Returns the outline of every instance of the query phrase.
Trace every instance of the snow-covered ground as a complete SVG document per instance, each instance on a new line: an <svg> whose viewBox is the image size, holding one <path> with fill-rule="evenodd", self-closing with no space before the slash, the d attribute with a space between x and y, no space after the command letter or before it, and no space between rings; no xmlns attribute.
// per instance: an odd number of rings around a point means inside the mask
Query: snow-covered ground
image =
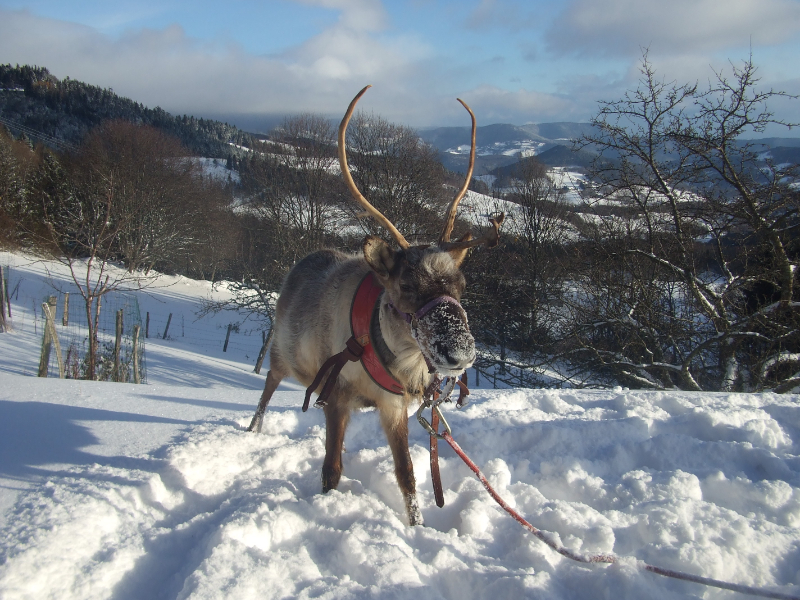
<svg viewBox="0 0 800 600"><path fill-rule="evenodd" d="M579 205L583 203L582 191L587 183L587 176L564 167L554 167L548 170L548 173L555 183L556 187L564 191L564 199L568 204Z"/></svg>
<svg viewBox="0 0 800 600"><path fill-rule="evenodd" d="M199 301L212 292L207 283L165 277L139 300L143 313L183 315L184 329L166 339L147 339L147 384L139 385L36 378L41 329L34 329L33 309L51 290L42 267L21 256L0 253L0 264L10 265L14 332L0 334L0 595L3 599L352 598L557 599L734 598L743 596L642 572L632 559L610 566L585 566L554 553L501 511L447 445L440 445L446 507L437 509L431 492L426 433L412 420L411 443L425 527L407 527L390 454L373 412L355 414L346 437L345 475L338 491L319 494L325 433L322 411L301 412L302 390L286 381L272 400L261 436L245 432L264 379L251 371L261 336L240 334L221 352L229 314L195 320ZM660 566L800 596L800 397L774 394L520 390L473 390L471 405L462 411L446 410L455 438L509 502L536 526L574 550L613 553ZM65 270L50 264L52 280L66 280Z"/></svg>
<svg viewBox="0 0 800 600"><path fill-rule="evenodd" d="M226 168L225 161L221 159L211 158L195 158L194 160L199 164L205 176L225 183L229 182L240 183L240 176L237 171Z"/></svg>
<svg viewBox="0 0 800 600"><path fill-rule="evenodd" d="M588 181L585 174L570 170L566 167L553 167L548 169L548 175L552 180L556 188L564 192L563 200L569 204L574 205L581 205L584 201L583 195L583 190ZM493 175L481 175L473 178L484 182L491 188L498 177ZM515 192L511 187L498 190L505 194Z"/></svg>
<svg viewBox="0 0 800 600"><path fill-rule="evenodd" d="M507 142L495 142L489 145L480 145L476 146L476 154L479 156L493 156L497 155L514 156L521 156L525 157L538 155L546 144L545 143L531 140L516 140ZM447 148L444 152L456 155L469 155L472 147L468 144L463 144L456 147Z"/></svg>

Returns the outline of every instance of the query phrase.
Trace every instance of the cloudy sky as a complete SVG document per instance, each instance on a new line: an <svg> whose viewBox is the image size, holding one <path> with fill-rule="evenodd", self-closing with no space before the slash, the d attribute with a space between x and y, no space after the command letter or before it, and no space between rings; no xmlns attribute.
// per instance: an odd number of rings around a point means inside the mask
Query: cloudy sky
<svg viewBox="0 0 800 600"><path fill-rule="evenodd" d="M418 126L467 124L466 116L454 98L461 97L473 107L481 124L568 121L585 121L595 111L597 99L615 99L636 83L643 47L659 73L669 80L706 82L715 69L730 72L730 60L737 64L752 54L764 86L800 94L800 0L120 0L0 0L0 63L41 65L60 78L69 77L108 88L150 106L160 106L171 113L235 119L235 115L268 116L308 110L338 117L354 94L367 83L375 85L361 105L395 122ZM775 107L782 117L800 122L798 102L784 102Z"/></svg>

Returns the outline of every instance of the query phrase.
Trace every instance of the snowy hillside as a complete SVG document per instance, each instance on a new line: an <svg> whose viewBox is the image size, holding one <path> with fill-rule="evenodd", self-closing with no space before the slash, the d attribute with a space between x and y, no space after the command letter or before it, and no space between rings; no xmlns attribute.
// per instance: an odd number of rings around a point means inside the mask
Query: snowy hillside
<svg viewBox="0 0 800 600"><path fill-rule="evenodd" d="M11 267L13 332L0 334L0 591L2 599L179 599L254 598L575 599L736 598L745 596L661 577L638 569L636 561L800 596L800 396L626 391L474 390L465 410L445 409L454 437L508 502L536 526L566 546L585 553L612 552L627 559L611 566L577 564L555 553L501 511L461 460L443 443L440 448L446 507L436 509L431 488L426 433L412 420L411 443L425 527L408 528L389 450L373 412L355 414L347 434L343 479L338 491L319 494L325 432L322 411L301 412L302 392L296 383L286 381L272 400L261 436L245 432L265 377L251 372L262 338L242 323L225 353L221 350L228 322L242 318L227 314L197 320L199 301L213 292L207 283L165 277L138 302L155 319L173 313L174 335L146 340L147 384L139 385L36 378L41 331L32 312L67 274L58 265L33 264L23 256L0 253L0 264Z"/></svg>

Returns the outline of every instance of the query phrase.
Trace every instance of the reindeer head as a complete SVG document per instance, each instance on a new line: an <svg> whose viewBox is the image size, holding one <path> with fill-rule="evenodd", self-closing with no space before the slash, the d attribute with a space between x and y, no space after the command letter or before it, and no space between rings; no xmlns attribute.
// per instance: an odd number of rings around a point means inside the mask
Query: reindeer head
<svg viewBox="0 0 800 600"><path fill-rule="evenodd" d="M338 136L338 155L343 176L354 198L380 224L392 234L400 248L396 251L386 241L370 235L363 242L364 257L384 287L391 307L410 324L411 331L430 369L443 375L458 375L471 365L475 358L474 340L469 330L466 313L459 302L465 287L465 280L460 267L470 247L484 244L490 247L497 245L503 216L491 219L492 227L487 235L473 241L470 232L454 243L450 241L459 203L466 193L474 167L476 126L475 116L469 107L459 99L471 116L472 130L470 160L465 182L450 205L444 227L437 244L411 246L389 220L361 194L351 176L347 162L345 140L347 127L358 101L370 86L366 86L353 99L340 124Z"/></svg>

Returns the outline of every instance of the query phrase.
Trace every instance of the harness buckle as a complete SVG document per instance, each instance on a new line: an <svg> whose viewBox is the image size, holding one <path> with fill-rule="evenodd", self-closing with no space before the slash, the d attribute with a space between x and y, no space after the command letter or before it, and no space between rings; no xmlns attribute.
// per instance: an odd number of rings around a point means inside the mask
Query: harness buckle
<svg viewBox="0 0 800 600"><path fill-rule="evenodd" d="M433 415L435 410L436 415L440 420L446 433L451 435L452 431L440 408L441 403L449 400L457 381L455 377L447 377L442 381L437 374L429 387L421 405L417 412L417 419L420 424L430 435L439 439L444 439L444 435L435 430L427 419L423 415L423 411L430 406ZM438 389L444 382L444 387L440 390Z"/></svg>
<svg viewBox="0 0 800 600"><path fill-rule="evenodd" d="M444 434L441 434L434 429L430 423L422 414L424 410L429 405L423 403L417 413L417 418L422 427L428 432L428 434L438 439L445 439ZM433 414L434 410L443 425L445 434L452 435L452 431L438 404L430 405Z"/></svg>

